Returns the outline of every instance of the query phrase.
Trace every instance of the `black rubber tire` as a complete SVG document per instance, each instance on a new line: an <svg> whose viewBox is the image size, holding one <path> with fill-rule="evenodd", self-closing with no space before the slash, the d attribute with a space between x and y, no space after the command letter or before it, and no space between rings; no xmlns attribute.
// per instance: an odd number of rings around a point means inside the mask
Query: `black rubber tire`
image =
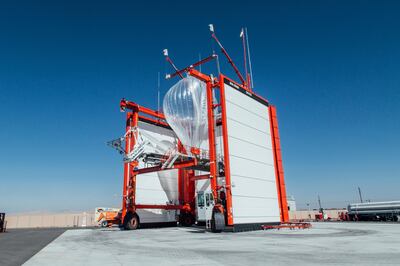
<svg viewBox="0 0 400 266"><path fill-rule="evenodd" d="M192 215L188 213L182 213L179 218L179 224L182 226L186 227L190 227L194 224L195 220L193 216L194 215Z"/></svg>
<svg viewBox="0 0 400 266"><path fill-rule="evenodd" d="M124 218L123 227L126 230L134 230L138 229L140 225L140 221L139 216L135 213L130 212L126 214Z"/></svg>
<svg viewBox="0 0 400 266"><path fill-rule="evenodd" d="M211 231L214 233L220 233L224 230L225 226L225 219L224 214L214 209L213 211L211 223Z"/></svg>
<svg viewBox="0 0 400 266"><path fill-rule="evenodd" d="M108 222L105 220L101 222L101 227L107 227L108 226Z"/></svg>

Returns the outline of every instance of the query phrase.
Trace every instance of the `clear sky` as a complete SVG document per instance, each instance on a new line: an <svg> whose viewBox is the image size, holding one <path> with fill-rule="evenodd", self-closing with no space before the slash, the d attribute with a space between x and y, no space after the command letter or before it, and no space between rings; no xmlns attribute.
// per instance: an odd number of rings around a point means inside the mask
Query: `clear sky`
<svg viewBox="0 0 400 266"><path fill-rule="evenodd" d="M157 106L156 87L158 70L164 75L167 69L161 50L168 47L171 55L179 66L184 66L196 60L199 54L209 55L212 47L207 25L213 22L219 37L238 65L242 69L241 45L239 35L241 26L248 26L254 74L255 91L277 105L288 194L293 195L301 208L308 203L315 207L319 193L324 207L343 207L349 202L357 200L357 185L362 188L365 200L400 200L400 4L394 1L279 1L275 3L265 1L216 2L186 1L179 3L144 1L1 1L0 9L0 212L85 210L98 206L120 206L122 183L122 159L116 152L105 145L106 141L124 134L124 114L119 112L119 100L123 97L153 108ZM161 81L163 94L174 82ZM227 65L223 63L221 71L233 76Z"/></svg>

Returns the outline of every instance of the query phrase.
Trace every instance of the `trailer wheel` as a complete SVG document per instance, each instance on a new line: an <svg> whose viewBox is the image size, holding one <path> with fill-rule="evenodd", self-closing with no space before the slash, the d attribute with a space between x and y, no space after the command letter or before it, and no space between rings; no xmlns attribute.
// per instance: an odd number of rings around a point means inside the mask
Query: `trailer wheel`
<svg viewBox="0 0 400 266"><path fill-rule="evenodd" d="M219 211L216 209L213 210L213 211L211 223L211 231L214 233L218 233L222 232L225 228L225 219L224 214Z"/></svg>
<svg viewBox="0 0 400 266"><path fill-rule="evenodd" d="M136 230L138 227L139 229L140 221L139 216L135 213L130 212L126 214L124 218L123 226L125 230Z"/></svg>
<svg viewBox="0 0 400 266"><path fill-rule="evenodd" d="M187 213L184 213L180 215L179 220L179 224L182 226L187 227L191 227L194 223L194 218L191 214Z"/></svg>
<svg viewBox="0 0 400 266"><path fill-rule="evenodd" d="M107 227L108 226L108 222L105 220L101 222L101 227Z"/></svg>

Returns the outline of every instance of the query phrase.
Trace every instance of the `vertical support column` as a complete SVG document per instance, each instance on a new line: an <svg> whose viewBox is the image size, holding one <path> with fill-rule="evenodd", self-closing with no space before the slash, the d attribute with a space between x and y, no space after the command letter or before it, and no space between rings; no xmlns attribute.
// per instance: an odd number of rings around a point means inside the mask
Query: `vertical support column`
<svg viewBox="0 0 400 266"><path fill-rule="evenodd" d="M180 205L184 205L185 199L184 194L185 196L185 189L184 191L185 185L184 187L185 177L185 169L180 168L179 170L178 168L178 195L179 203ZM185 150L181 142L178 139L178 151L180 152L184 152Z"/></svg>
<svg viewBox="0 0 400 266"><path fill-rule="evenodd" d="M281 152L279 132L278 126L278 122L276 112L276 107L271 105L269 107L270 126L271 128L271 134L272 142L275 167L275 171L277 187L279 206L280 210L281 222L289 222L288 208L287 201L286 190L284 178L284 173L283 169Z"/></svg>
<svg viewBox="0 0 400 266"><path fill-rule="evenodd" d="M195 200L194 202L195 192L195 182L192 177L195 175L194 172L194 170L184 169L184 185L185 185L184 189L185 193L184 194L185 204L190 204L192 210L194 210L195 204L194 206Z"/></svg>
<svg viewBox="0 0 400 266"><path fill-rule="evenodd" d="M218 183L216 155L215 138L215 127L214 114L213 91L212 81L206 81L207 101L208 124L209 149L210 171L210 179L211 187L214 199L218 199L218 195L217 190Z"/></svg>
<svg viewBox="0 0 400 266"><path fill-rule="evenodd" d="M185 170L183 169L178 169L178 193L179 205L183 205L184 203L184 178Z"/></svg>
<svg viewBox="0 0 400 266"><path fill-rule="evenodd" d="M123 185L122 204L122 221L125 216L127 211L127 190L130 173L130 164L128 163L124 163L124 176ZM126 114L126 128L125 133L129 132L131 124L131 117L132 113L128 112ZM127 134L126 138L125 147L125 152L128 153L130 152L130 143L131 139L130 139Z"/></svg>
<svg viewBox="0 0 400 266"><path fill-rule="evenodd" d="M193 170L183 168L179 168L181 169L178 169L178 186L179 200L179 204L184 205L185 205L189 204L193 215L194 215L195 209L195 181L191 178L195 175ZM179 140L178 143L178 148L179 152L181 152L186 153L185 148Z"/></svg>
<svg viewBox="0 0 400 266"><path fill-rule="evenodd" d="M228 138L227 121L226 110L225 89L224 82L224 78L221 74L219 78L220 96L221 109L222 127L223 148L224 152L224 162L225 178L226 190L227 224L232 226L234 222L233 220L232 199L231 182L229 153Z"/></svg>
<svg viewBox="0 0 400 266"><path fill-rule="evenodd" d="M128 211L133 211L135 202L136 182L136 176L133 172L134 168L137 164L137 162L130 162L128 163L124 163L124 178L122 202L122 221ZM135 112L127 112L126 119L126 133L130 131L132 127L136 127L138 120L138 113L134 111ZM133 132L126 134L125 152L128 153L132 150L135 144L135 137Z"/></svg>

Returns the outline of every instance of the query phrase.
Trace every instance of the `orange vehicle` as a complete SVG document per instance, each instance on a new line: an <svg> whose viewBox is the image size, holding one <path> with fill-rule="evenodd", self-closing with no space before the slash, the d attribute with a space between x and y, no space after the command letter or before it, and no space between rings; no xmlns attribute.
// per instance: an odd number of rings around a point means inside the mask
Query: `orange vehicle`
<svg viewBox="0 0 400 266"><path fill-rule="evenodd" d="M114 208L96 208L95 214L96 222L100 224L102 228L103 227L110 227L115 224L119 225L120 224L120 220L121 214L120 209Z"/></svg>

